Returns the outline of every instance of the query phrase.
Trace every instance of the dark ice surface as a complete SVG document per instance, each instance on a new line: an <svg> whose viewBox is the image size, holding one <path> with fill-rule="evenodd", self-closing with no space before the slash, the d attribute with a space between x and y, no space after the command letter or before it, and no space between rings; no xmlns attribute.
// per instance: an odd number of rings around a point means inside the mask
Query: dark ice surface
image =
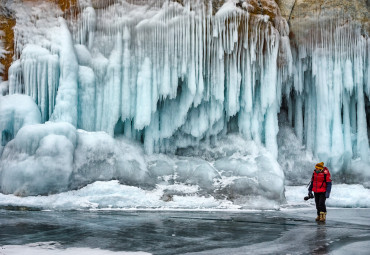
<svg viewBox="0 0 370 255"><path fill-rule="evenodd" d="M370 209L329 209L327 223L316 223L314 219L316 213L311 207L301 209L284 209L280 211L259 211L241 212L215 211L211 212L163 211L42 211L0 210L0 246L9 245L23 245L40 242L59 242L62 248L79 247L99 248L104 250L119 251L143 251L155 254L268 254L370 254Z"/></svg>

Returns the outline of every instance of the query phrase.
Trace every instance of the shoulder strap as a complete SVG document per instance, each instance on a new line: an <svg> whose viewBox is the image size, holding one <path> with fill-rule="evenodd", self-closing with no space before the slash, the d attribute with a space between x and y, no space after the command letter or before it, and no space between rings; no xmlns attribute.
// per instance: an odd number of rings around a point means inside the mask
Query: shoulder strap
<svg viewBox="0 0 370 255"><path fill-rule="evenodd" d="M328 174L324 173L324 182L323 180L322 184L320 188L322 187L325 182L326 184L326 179L327 175Z"/></svg>

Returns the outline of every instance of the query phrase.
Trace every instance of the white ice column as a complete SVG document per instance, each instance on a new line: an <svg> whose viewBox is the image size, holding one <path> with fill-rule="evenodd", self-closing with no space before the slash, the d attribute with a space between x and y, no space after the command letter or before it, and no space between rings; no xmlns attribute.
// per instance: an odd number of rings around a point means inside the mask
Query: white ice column
<svg viewBox="0 0 370 255"><path fill-rule="evenodd" d="M62 121L70 123L76 127L77 125L77 104L78 94L77 90L78 82L78 74L79 68L73 42L72 37L65 21L63 18L59 18L60 26L60 33L57 39L60 45L59 57L60 69L60 76L58 93L56 99L56 103L54 111L51 117L52 120L57 122Z"/></svg>
<svg viewBox="0 0 370 255"><path fill-rule="evenodd" d="M78 128L80 128L89 131L95 131L96 113L96 86L95 75L93 71L90 67L80 66L79 69L79 77L78 100Z"/></svg>
<svg viewBox="0 0 370 255"><path fill-rule="evenodd" d="M151 99L152 89L151 91L152 83L152 64L149 58L145 58L144 62L141 67L140 71L138 74L137 87L136 110L135 120L134 124L136 129L140 130L149 125L151 121Z"/></svg>
<svg viewBox="0 0 370 255"><path fill-rule="evenodd" d="M122 50L123 44L122 39L122 35L120 32L115 35L115 43L114 48L111 52L107 69L103 95L98 95L103 97L101 125L102 130L107 131L110 135L114 135L114 129L115 125L120 118L121 102L121 95L122 73Z"/></svg>
<svg viewBox="0 0 370 255"><path fill-rule="evenodd" d="M366 116L365 107L364 82L364 70L366 70L366 60L365 56L367 47L365 38L360 37L357 42L357 46L356 53L354 60L354 81L357 91L357 144L357 156L363 160L368 162L370 161L369 156L369 145L367 129Z"/></svg>
<svg viewBox="0 0 370 255"><path fill-rule="evenodd" d="M24 92L24 86L22 78L22 68L21 61L19 60L17 60L13 62L8 71L9 87L9 94L20 94Z"/></svg>

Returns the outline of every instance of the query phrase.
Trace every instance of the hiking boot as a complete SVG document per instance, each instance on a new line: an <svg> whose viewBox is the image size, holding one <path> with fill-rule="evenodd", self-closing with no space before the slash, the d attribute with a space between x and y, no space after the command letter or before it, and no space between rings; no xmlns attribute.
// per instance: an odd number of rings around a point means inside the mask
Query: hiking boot
<svg viewBox="0 0 370 255"><path fill-rule="evenodd" d="M320 215L318 215L315 220L316 221L320 221Z"/></svg>
<svg viewBox="0 0 370 255"><path fill-rule="evenodd" d="M320 217L319 221L321 222L325 222L326 220L326 212L320 212Z"/></svg>

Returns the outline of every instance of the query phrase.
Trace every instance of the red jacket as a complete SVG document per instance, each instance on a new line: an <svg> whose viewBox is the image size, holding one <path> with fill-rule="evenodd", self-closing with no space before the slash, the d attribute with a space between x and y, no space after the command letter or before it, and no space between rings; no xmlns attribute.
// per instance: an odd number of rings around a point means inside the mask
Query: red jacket
<svg viewBox="0 0 370 255"><path fill-rule="evenodd" d="M312 179L312 191L316 193L325 192L327 191L327 182L331 182L330 175L328 168L324 167L323 171L316 173L316 171L314 171ZM326 174L326 182L325 182L324 178Z"/></svg>

